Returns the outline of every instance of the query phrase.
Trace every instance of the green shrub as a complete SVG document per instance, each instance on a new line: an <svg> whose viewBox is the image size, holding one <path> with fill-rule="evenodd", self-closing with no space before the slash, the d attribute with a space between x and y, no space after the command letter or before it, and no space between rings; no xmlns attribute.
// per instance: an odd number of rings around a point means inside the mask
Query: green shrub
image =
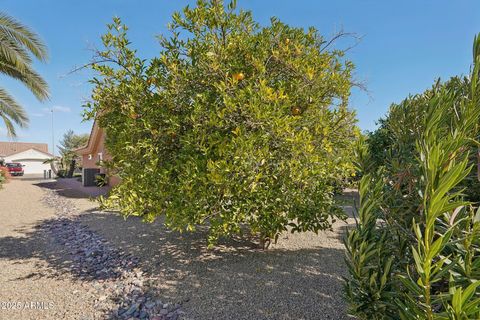
<svg viewBox="0 0 480 320"><path fill-rule="evenodd" d="M350 276L346 281L345 290L350 313L361 319L480 319L480 254L480 210L476 209L477 204L467 200L465 187L473 168L471 154L477 152L477 141L472 140L472 132L477 132L480 120L480 86L478 79L480 68L480 39L476 38L474 44L474 65L469 81L471 90L459 98L456 87L442 86L431 97L423 99L423 116L397 125L391 117L389 127L396 125L418 130L414 133L413 143L407 138L408 143L394 142L395 150L387 150L384 163L378 166L378 160L371 152L371 146L359 145L358 152L359 166L365 174L360 183L361 200L357 227L347 233L345 241L347 252L346 259ZM411 154L407 165L400 160L404 154Z"/></svg>
<svg viewBox="0 0 480 320"><path fill-rule="evenodd" d="M442 99L442 95L447 91L453 102L449 106L449 111L441 125L442 131L447 132L454 129L455 119L458 115L458 107L469 95L471 83L469 77L453 77L444 83L439 80L428 90L421 94L409 97L398 104L392 104L386 118L379 121L379 127L375 132L368 134L368 143L373 163L372 169L375 171L382 167L384 176L404 195L411 187L418 174L415 166L416 162L415 157L417 153L416 144L418 136L424 131L425 118L428 114L429 106L438 99ZM469 200L480 201L480 183L478 179L476 170L472 170L467 179L462 182L462 186L469 187L466 191ZM480 134L479 127L474 127L467 135L475 140ZM476 152L471 152L469 165L476 165L477 161ZM471 143L470 148L475 148L475 144Z"/></svg>
<svg viewBox="0 0 480 320"><path fill-rule="evenodd" d="M166 224L176 230L194 230L197 224L209 225L211 244L220 236L240 233L242 225L247 224L254 233L260 233L267 239L274 239L289 226L295 231L317 231L330 227L332 217L343 217L343 212L334 204L333 193L353 172L352 147L358 135L354 113L347 108L351 85L352 63L344 59L342 50L332 50L315 29L292 28L273 18L270 26L260 27L252 18L251 12L237 11L232 3L226 9L221 0L198 1L197 7L184 9L183 14L175 13L170 24L171 37L159 37L161 46L160 56L148 62L136 57L135 51L129 49L125 26L117 19L103 39L106 50L99 53L100 60L113 62L93 64L99 75L93 82L95 87L87 118L96 117L98 124L107 131L106 145L113 158L106 166L117 171L122 180L104 204L119 207L124 214L142 216L149 222L159 215L166 215Z"/></svg>
<svg viewBox="0 0 480 320"><path fill-rule="evenodd" d="M8 182L8 179L10 175L7 168L2 166L0 166L0 189L4 183Z"/></svg>
<svg viewBox="0 0 480 320"><path fill-rule="evenodd" d="M65 178L67 174L67 170L63 169L61 169L57 170L57 174L56 172L57 177L61 178Z"/></svg>
<svg viewBox="0 0 480 320"><path fill-rule="evenodd" d="M106 174L96 174L95 177L95 182L98 187L103 187L108 185L109 180Z"/></svg>

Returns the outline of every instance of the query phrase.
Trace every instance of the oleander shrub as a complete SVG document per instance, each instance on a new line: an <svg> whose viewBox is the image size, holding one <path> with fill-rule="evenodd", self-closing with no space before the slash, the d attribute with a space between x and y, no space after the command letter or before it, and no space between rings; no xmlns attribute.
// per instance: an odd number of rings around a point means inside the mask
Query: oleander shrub
<svg viewBox="0 0 480 320"><path fill-rule="evenodd" d="M194 230L199 225L209 226L211 244L220 236L241 233L245 224L253 234L262 234L262 240L274 239L289 226L292 231L319 231L330 227L332 219L344 217L343 211L333 202L334 188L340 188L354 171L352 163L353 147L358 135L354 113L347 107L352 81L353 64L345 58L343 50L331 50L328 42L314 29L293 28L272 17L270 25L263 27L253 20L251 12L235 9L235 2L225 6L222 0L197 1L197 6L173 15L168 36L159 36L160 56L149 60L139 58L126 37L127 28L117 18L102 39L105 47L92 65L97 74L93 82L95 88L86 113L87 118L94 118L107 133L106 146L113 158L104 165L118 174L122 181L103 202L106 206L119 208L124 215L142 216L148 222L164 214L167 226L179 231Z"/></svg>
<svg viewBox="0 0 480 320"><path fill-rule="evenodd" d="M471 83L469 77L461 76L455 76L444 82L437 80L432 87L421 94L410 96L398 104L392 104L386 117L379 120L379 128L368 135L368 143L373 163L372 170L376 171L382 166L383 173L390 181L394 182L404 196L416 176L415 167L416 144L418 135L424 131L425 118L428 114L428 109L430 104L447 92L451 96L452 102L448 113L441 125L444 131L454 130L455 120L458 115L458 107L469 96ZM480 184L477 170L472 170L467 178L462 182L462 186L467 187L466 193L470 201L480 201ZM480 133L479 128L475 126L468 134L469 138L476 139ZM469 166L478 163L477 152L470 152ZM470 148L474 148L476 143L472 142Z"/></svg>
<svg viewBox="0 0 480 320"><path fill-rule="evenodd" d="M349 274L345 283L345 291L350 313L360 319L480 319L480 212L478 204L469 200L468 190L470 178L476 167L472 161L472 154L477 154L479 138L471 133L477 132L480 121L480 85L478 79L480 68L480 38L474 38L474 61L470 75L467 80L470 85L459 94L456 86L445 85L437 87L434 94L415 100L424 115L399 123L389 115L390 127L404 126L406 131L411 130L414 137L389 144L396 147L383 153L384 163L378 166L378 155L372 153L371 145L362 142L357 149L358 168L364 173L360 183L360 202L357 225L346 234L345 243L347 251L346 258ZM409 116L407 111L402 119L406 120Z"/></svg>

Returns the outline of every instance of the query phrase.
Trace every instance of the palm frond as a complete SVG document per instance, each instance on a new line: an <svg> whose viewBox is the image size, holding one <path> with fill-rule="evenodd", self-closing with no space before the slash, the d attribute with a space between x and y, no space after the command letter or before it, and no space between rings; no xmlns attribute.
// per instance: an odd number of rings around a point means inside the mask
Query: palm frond
<svg viewBox="0 0 480 320"><path fill-rule="evenodd" d="M38 36L29 28L8 15L4 13L0 12L0 73L11 77L22 82L40 101L48 99L49 95L48 83L33 69L31 55L43 62L47 60L48 56L47 48ZM14 124L24 128L28 123L28 117L24 109L4 89L0 88L0 117L5 124L8 135L14 137L16 134Z"/></svg>
<svg viewBox="0 0 480 320"><path fill-rule="evenodd" d="M0 12L0 34L1 34L12 39L16 42L20 44L25 48L38 59L41 61L46 61L48 58L48 52L46 46L36 33L34 32L28 27L6 14Z"/></svg>
<svg viewBox="0 0 480 320"><path fill-rule="evenodd" d="M30 65L25 65L23 70L16 67L17 66L12 65L0 60L0 72L9 76L24 83L31 92L41 101L48 99L49 95L49 90L48 85L44 79L32 69Z"/></svg>
<svg viewBox="0 0 480 320"><path fill-rule="evenodd" d="M2 118L5 126L6 127L7 135L10 137L16 137L16 131L12 121L5 115L1 113L0 114L0 118Z"/></svg>
<svg viewBox="0 0 480 320"><path fill-rule="evenodd" d="M15 123L18 126L23 128L28 126L28 117L23 108L15 101L13 97L8 94L3 88L0 88L0 116L3 120L5 124L8 135L13 137L17 134L14 126Z"/></svg>
<svg viewBox="0 0 480 320"><path fill-rule="evenodd" d="M23 70L25 66L32 63L32 61L26 50L20 45L11 39L0 33L0 61L4 61L4 62L9 64L14 65L18 68Z"/></svg>

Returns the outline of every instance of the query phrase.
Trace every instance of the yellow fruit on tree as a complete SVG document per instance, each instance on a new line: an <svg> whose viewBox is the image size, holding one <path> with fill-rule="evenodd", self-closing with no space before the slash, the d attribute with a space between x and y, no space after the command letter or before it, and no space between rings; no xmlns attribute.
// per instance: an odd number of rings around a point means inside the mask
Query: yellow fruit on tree
<svg viewBox="0 0 480 320"><path fill-rule="evenodd" d="M301 108L298 106L293 106L291 110L292 114L295 116L300 115L301 113Z"/></svg>
<svg viewBox="0 0 480 320"><path fill-rule="evenodd" d="M240 81L244 79L245 77L244 73L240 72L241 73L237 73L233 74L233 78L238 81Z"/></svg>
<svg viewBox="0 0 480 320"><path fill-rule="evenodd" d="M136 119L140 118L140 115L134 112L131 112L129 116L130 118L135 120Z"/></svg>

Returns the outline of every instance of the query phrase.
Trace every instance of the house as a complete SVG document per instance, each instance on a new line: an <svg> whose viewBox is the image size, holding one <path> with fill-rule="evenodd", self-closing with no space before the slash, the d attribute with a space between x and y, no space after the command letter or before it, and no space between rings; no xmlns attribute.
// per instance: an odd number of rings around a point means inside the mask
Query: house
<svg viewBox="0 0 480 320"><path fill-rule="evenodd" d="M48 152L48 145L44 143L35 143L13 142L0 142L0 159L5 162L18 162L24 165L24 174L43 174L45 170L51 170L50 164L44 163L45 161L53 158L54 156Z"/></svg>
<svg viewBox="0 0 480 320"><path fill-rule="evenodd" d="M103 129L98 126L96 122L94 122L87 145L74 151L82 158L82 182L83 186L95 186L95 175L99 174L104 174L108 176L109 184L111 187L121 182L117 176L110 176L106 169L101 164L102 161L112 159L105 148L105 133Z"/></svg>

